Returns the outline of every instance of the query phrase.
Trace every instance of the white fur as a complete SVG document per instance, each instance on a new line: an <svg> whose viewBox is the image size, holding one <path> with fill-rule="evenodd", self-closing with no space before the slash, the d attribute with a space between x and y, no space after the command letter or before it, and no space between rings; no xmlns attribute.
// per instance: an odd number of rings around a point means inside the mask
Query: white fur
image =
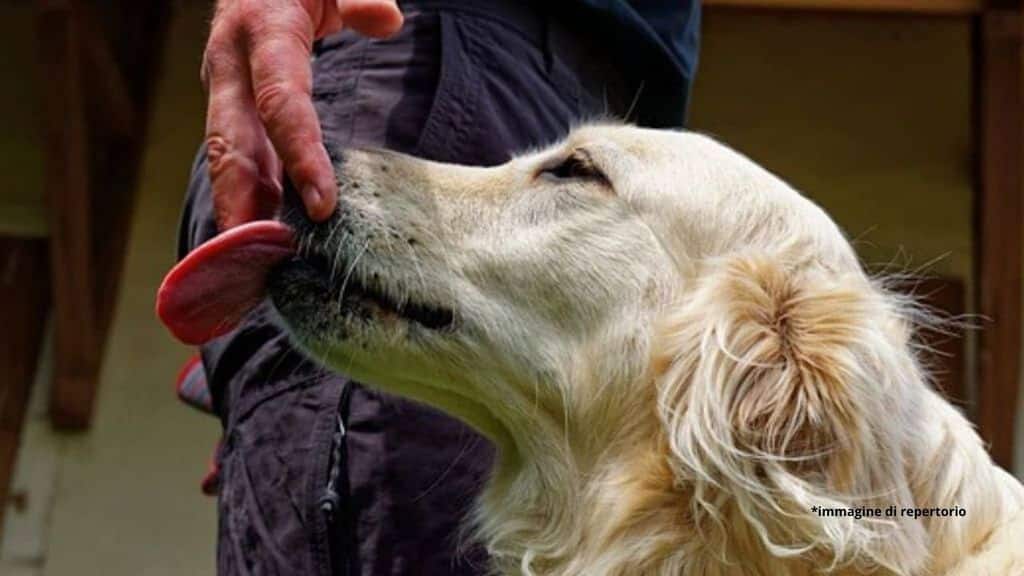
<svg viewBox="0 0 1024 576"><path fill-rule="evenodd" d="M332 257L348 278L397 300L453 309L455 328L435 331L380 309L368 322L336 310L332 302L299 303L274 298L301 341L329 364L364 381L435 405L476 426L498 445L500 458L472 522L474 534L486 542L499 573L528 575L873 575L1024 575L1024 489L992 463L969 423L928 385L910 340L921 312L867 277L841 232L822 210L754 163L704 136L603 124L577 129L566 141L491 169L442 165L377 151L351 152L339 170L345 221L327 236L311 234L305 244ZM814 515L811 506L901 508L964 507L967 517L859 519ZM582 148L607 178L558 179L543 171Z"/></svg>

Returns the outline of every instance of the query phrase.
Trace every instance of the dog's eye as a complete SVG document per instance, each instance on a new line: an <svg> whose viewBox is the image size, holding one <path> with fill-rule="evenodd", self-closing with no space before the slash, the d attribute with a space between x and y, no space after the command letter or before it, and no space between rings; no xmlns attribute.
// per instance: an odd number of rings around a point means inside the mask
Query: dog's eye
<svg viewBox="0 0 1024 576"><path fill-rule="evenodd" d="M583 150L577 150L560 162L546 167L541 170L540 175L551 178L563 180L569 179L576 180L588 180L595 181L608 185L608 179L600 169L596 166L588 153Z"/></svg>

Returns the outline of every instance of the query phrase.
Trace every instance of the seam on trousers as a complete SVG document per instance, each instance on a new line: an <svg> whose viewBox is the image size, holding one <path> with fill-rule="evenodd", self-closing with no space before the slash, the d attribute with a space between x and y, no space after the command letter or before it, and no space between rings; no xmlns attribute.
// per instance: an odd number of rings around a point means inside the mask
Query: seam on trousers
<svg viewBox="0 0 1024 576"><path fill-rule="evenodd" d="M449 160L463 155L467 136L466 119L477 96L475 83L464 72L472 67L464 62L469 55L460 40L469 45L470 39L459 28L456 18L450 14L440 13L441 63L437 89L420 138L414 149L416 156L436 157L440 156Z"/></svg>
<svg viewBox="0 0 1024 576"><path fill-rule="evenodd" d="M369 40L364 40L361 45L359 56L353 80L352 96L355 100L352 107L352 112L349 119L348 136L346 140L343 144L343 148L351 144L356 132L356 125L359 114L364 105L365 100L360 93L359 85L366 66L366 58L369 46Z"/></svg>

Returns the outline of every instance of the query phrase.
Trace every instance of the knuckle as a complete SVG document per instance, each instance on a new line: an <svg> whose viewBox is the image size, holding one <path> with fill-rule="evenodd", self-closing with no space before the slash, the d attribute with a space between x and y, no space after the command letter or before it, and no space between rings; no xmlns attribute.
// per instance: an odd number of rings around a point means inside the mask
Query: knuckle
<svg viewBox="0 0 1024 576"><path fill-rule="evenodd" d="M230 152L230 147L226 139L221 136L213 135L206 138L206 158L209 171L212 179L224 172L226 164L230 164L232 156Z"/></svg>
<svg viewBox="0 0 1024 576"><path fill-rule="evenodd" d="M225 173L232 170L255 171L256 167L254 162L246 157L223 135L216 134L206 136L206 157L208 170L212 180L216 180Z"/></svg>
<svg viewBox="0 0 1024 576"><path fill-rule="evenodd" d="M286 81L275 81L266 84L257 89L254 96L257 111L260 118L267 124L273 124L281 119L291 100L302 96L301 90L291 83Z"/></svg>
<svg viewBox="0 0 1024 576"><path fill-rule="evenodd" d="M230 148L227 139L220 135L208 135L206 138L206 156L208 161L211 162L217 161L228 152Z"/></svg>

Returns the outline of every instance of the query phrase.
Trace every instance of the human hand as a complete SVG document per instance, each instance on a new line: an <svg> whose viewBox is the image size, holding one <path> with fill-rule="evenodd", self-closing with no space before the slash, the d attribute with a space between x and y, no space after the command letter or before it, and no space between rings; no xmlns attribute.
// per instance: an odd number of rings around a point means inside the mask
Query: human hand
<svg viewBox="0 0 1024 576"><path fill-rule="evenodd" d="M311 219L322 222L332 214L337 201L337 187L331 162L321 140L322 136L312 99L311 49L313 41L348 26L366 36L385 37L397 32L404 20L395 0L218 0L200 74L208 92L206 131L207 157L217 221L222 230L256 219L271 217L280 202L282 165L296 187Z"/></svg>

